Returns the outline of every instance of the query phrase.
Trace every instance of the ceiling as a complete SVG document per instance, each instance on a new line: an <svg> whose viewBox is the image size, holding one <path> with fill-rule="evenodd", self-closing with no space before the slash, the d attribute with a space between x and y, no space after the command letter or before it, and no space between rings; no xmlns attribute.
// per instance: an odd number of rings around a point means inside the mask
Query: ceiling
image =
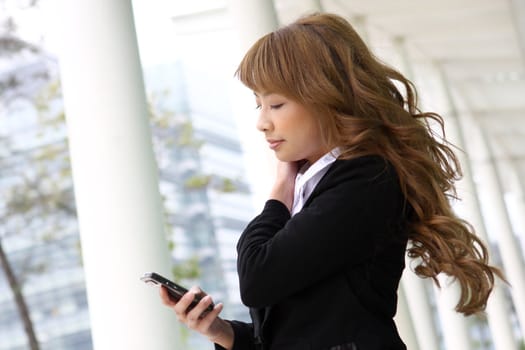
<svg viewBox="0 0 525 350"><path fill-rule="evenodd" d="M494 153L499 160L510 160L523 186L525 177L525 0L366 0L275 0L275 6L281 23L288 23L305 13L312 12L320 3L322 11L337 13L349 19L378 56L392 62L392 51L403 58L395 66L416 82L432 80L429 68L446 82L447 89L441 89L443 93L452 95L453 109L436 111L442 114L455 113L464 119L474 120L477 125L481 125L491 142ZM469 128L465 128L466 140L471 159L476 157L477 149L474 144L469 146Z"/></svg>

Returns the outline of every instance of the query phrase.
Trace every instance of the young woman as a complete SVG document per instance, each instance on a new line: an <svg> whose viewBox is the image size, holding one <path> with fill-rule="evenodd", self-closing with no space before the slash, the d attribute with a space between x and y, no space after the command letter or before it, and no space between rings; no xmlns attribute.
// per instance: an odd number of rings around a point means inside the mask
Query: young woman
<svg viewBox="0 0 525 350"><path fill-rule="evenodd" d="M443 128L443 120L438 114L419 112L414 87L406 78L374 57L348 22L335 15L314 13L259 39L247 53L236 72L239 79L254 92L259 115L257 126L280 162L271 194L262 212L249 223L238 242L238 269L242 302L249 307L253 324L224 320L218 317L223 305L219 303L210 313L203 312L212 301L208 295L193 310L187 310L189 304L200 291L196 286L175 304L161 288L162 301L174 310L181 322L208 337L219 349L354 350L405 349L393 320L396 310L398 285L404 268L408 242L408 255L418 263L415 272L422 277L436 278L441 273L454 276L462 291L456 310L466 315L483 311L497 275L502 277L500 271L489 265L486 247L475 235L471 226L456 216L448 200L455 195L454 183L460 176L459 164L450 146L431 131L429 121Z"/></svg>

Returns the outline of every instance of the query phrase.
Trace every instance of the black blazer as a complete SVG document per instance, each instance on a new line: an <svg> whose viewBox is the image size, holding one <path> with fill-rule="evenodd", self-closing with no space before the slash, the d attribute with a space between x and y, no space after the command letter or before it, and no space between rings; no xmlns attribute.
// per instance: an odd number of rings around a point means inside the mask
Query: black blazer
<svg viewBox="0 0 525 350"><path fill-rule="evenodd" d="M395 350L406 349L398 334L393 318L396 312L397 290L403 269L407 238L406 224L409 211L393 167L379 156L367 156L349 160L336 160L314 190L301 211L292 217L284 204L276 200L268 200L261 214L248 224L238 243L238 269L241 297L244 304L250 307L253 324L231 321L235 334L233 350L267 349L272 350L319 350L323 349ZM261 342L264 347L254 345ZM347 347L336 347L346 343Z"/></svg>

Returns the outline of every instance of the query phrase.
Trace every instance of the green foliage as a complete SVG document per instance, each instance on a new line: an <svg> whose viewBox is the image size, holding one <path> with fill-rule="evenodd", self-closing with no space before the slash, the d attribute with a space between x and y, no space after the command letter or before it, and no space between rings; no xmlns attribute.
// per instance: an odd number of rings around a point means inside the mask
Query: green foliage
<svg viewBox="0 0 525 350"><path fill-rule="evenodd" d="M172 275L176 281L191 280L195 280L201 275L201 271L199 265L199 261L198 257L193 257L181 263L175 265L172 269Z"/></svg>
<svg viewBox="0 0 525 350"><path fill-rule="evenodd" d="M212 178L211 175L205 175L200 174L189 177L184 184L186 188L191 189L200 189L209 185Z"/></svg>
<svg viewBox="0 0 525 350"><path fill-rule="evenodd" d="M227 178L223 178L222 185L222 186L220 189L221 192L228 193L235 192L237 191L237 187L231 179Z"/></svg>
<svg viewBox="0 0 525 350"><path fill-rule="evenodd" d="M22 290L25 274L34 273L40 273L45 270L46 264L41 261L31 262L31 256L21 262L25 266L19 267L16 275L10 261L3 249L3 238L12 233L20 231L26 233L32 230L32 223L40 218L40 225L48 229L50 225L45 225L47 218L41 215L42 211L33 208L30 201L38 201L43 197L38 195L38 178L35 173L39 175L48 170L39 163L31 174L25 171L21 180L13 181L18 175L13 159L28 165L31 161L31 155L21 154L18 149L11 147L12 143L7 140L3 144L10 147L0 152L1 161L0 173L2 188L11 182L12 186L2 196L5 203L5 207L0 206L0 226L2 234L0 236L0 247L1 267L5 275L12 293L20 319L27 337L27 344L31 350L36 350L40 348L27 305ZM14 19L8 11L0 13L0 58L10 60L14 63L23 54L29 53L38 56L41 52L39 45L28 42L17 35L17 26ZM0 105L5 108L0 109L8 115L12 103L24 99L32 103L31 96L26 96L22 88L25 82L16 72L7 72L0 77ZM29 80L46 80L48 71L44 69L32 76ZM27 3L15 2L18 7L28 9L36 5L37 0L32 0ZM49 192L57 188L47 180L46 186ZM43 235L44 239L52 239L49 234ZM5 0L1 0L0 4L4 10ZM25 185L28 191L22 191Z"/></svg>
<svg viewBox="0 0 525 350"><path fill-rule="evenodd" d="M239 191L235 183L232 179L224 177L220 177L215 175L203 174L196 174L186 179L184 185L187 189L192 190L196 190L206 188L208 187L222 193L231 193Z"/></svg>
<svg viewBox="0 0 525 350"><path fill-rule="evenodd" d="M180 127L180 133L178 142L178 146L192 147L196 149L200 148L204 143L203 141L195 138L194 130L193 125L190 121L185 121Z"/></svg>
<svg viewBox="0 0 525 350"><path fill-rule="evenodd" d="M13 178L2 194L5 208L0 214L0 225L5 233L26 235L28 239L46 244L60 244L61 239L76 223L76 212L71 174L70 159L66 134L66 121L62 103L61 87L59 81L52 81L40 93L29 101L33 112L37 117L35 140L37 147L21 151L12 147L8 139L1 140L0 161L15 163L14 156L19 165L2 164L1 176ZM162 107L162 103L155 101L156 97L149 102L149 114L153 132L153 141L157 149L157 157L169 156L169 151L176 147L186 152L197 154L204 143L196 138L192 123L186 118ZM233 180L209 174L199 173L198 168L195 173L183 180L186 188L192 190L205 190L209 188L226 193L233 192L237 190ZM176 280L198 279L201 274L198 256L173 266L172 273ZM44 273L48 268L48 261L33 260L30 253L23 263L20 284L31 274ZM166 198L163 199L166 218L177 215L166 204ZM82 260L80 242L77 241L74 248L78 254L79 264ZM166 232L172 232L174 227L166 220ZM169 249L173 251L176 243L169 241ZM51 140L49 135L55 135ZM6 89L13 88L6 85Z"/></svg>
<svg viewBox="0 0 525 350"><path fill-rule="evenodd" d="M43 141L36 141L40 146L20 154L20 158L24 165L22 174L17 174L19 180L14 182L7 189L6 206L7 210L6 215L10 217L23 216L26 221L40 220L43 218L54 227L55 232L59 232L69 225L70 221L63 219L62 214L75 220L75 211L71 175L70 161L67 142L65 136L65 128L62 108L51 109L50 105L60 101L61 95L58 82L54 82L42 90L41 94L37 95L33 106L37 114L39 123L36 139L41 139L52 133L62 135L50 142ZM50 241L50 235L46 234L47 240ZM17 153L15 149L10 153Z"/></svg>

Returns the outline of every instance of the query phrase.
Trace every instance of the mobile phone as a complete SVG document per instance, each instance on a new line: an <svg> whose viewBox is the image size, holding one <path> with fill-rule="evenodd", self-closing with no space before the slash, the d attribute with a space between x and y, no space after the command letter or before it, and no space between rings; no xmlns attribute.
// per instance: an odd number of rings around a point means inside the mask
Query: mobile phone
<svg viewBox="0 0 525 350"><path fill-rule="evenodd" d="M172 299L176 301L180 300L185 293L189 290L168 279L154 272L146 272L140 279L147 284L160 287L160 286L164 286L167 290L169 295ZM194 299L188 307L188 311L194 308L202 298L203 296L196 295ZM212 303L204 310L207 312L212 311L215 305Z"/></svg>

